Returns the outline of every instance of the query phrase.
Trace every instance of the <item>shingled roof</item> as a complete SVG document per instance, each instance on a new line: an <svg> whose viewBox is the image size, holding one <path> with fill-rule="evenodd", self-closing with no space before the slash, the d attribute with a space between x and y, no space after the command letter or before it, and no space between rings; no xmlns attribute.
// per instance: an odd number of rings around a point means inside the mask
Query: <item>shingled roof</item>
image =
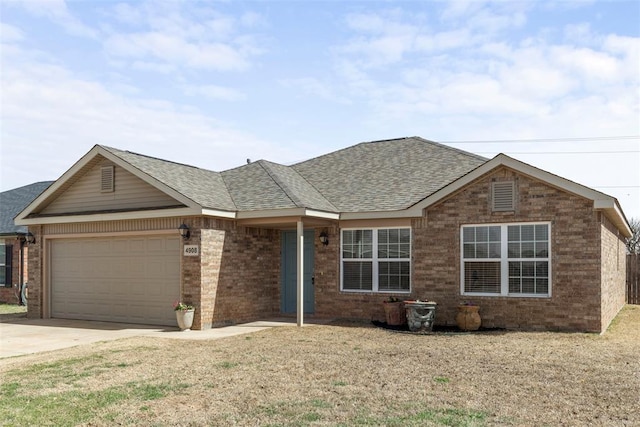
<svg viewBox="0 0 640 427"><path fill-rule="evenodd" d="M237 210L220 173L144 155L121 150L110 147L102 146L103 148L132 166L204 207L233 211Z"/></svg>
<svg viewBox="0 0 640 427"><path fill-rule="evenodd" d="M400 210L408 208L443 187L486 162L486 158L417 137L409 137L396 139L366 142L291 166L335 206L339 212L363 212Z"/></svg>
<svg viewBox="0 0 640 427"><path fill-rule="evenodd" d="M14 222L14 217L19 213L40 194L51 185L53 181L44 181L5 191L0 193L0 235L10 235L23 234L27 232L27 227L23 226L16 226Z"/></svg>
<svg viewBox="0 0 640 427"><path fill-rule="evenodd" d="M392 211L406 209L484 163L488 160L476 155L417 137L367 142L289 166L262 160L220 173L108 147L102 147L132 166L197 203L205 208L233 211L251 211L305 208L329 212L363 212Z"/></svg>

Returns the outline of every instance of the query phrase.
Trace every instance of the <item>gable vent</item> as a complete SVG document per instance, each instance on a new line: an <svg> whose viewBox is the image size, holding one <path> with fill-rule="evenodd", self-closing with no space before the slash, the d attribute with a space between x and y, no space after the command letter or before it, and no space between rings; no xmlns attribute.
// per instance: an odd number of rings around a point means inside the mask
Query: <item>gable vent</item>
<svg viewBox="0 0 640 427"><path fill-rule="evenodd" d="M494 182L492 185L492 211L511 211L515 210L515 182Z"/></svg>
<svg viewBox="0 0 640 427"><path fill-rule="evenodd" d="M115 187L114 183L115 179L114 166L114 165L101 167L101 192L114 192Z"/></svg>

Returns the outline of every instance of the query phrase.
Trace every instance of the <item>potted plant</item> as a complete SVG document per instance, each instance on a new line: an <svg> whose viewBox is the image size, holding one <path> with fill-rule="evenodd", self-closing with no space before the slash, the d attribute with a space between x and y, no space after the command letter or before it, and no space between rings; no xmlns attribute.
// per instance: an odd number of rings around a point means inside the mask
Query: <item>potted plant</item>
<svg viewBox="0 0 640 427"><path fill-rule="evenodd" d="M481 324L481 318L479 314L479 306L471 302L464 302L458 306L458 312L456 316L456 321L458 328L464 331L474 331L479 329Z"/></svg>
<svg viewBox="0 0 640 427"><path fill-rule="evenodd" d="M176 301L173 306L176 314L176 317L179 328L183 331L190 330L193 323L195 310L194 306L180 301Z"/></svg>
<svg viewBox="0 0 640 427"><path fill-rule="evenodd" d="M413 332L432 332L436 313L437 303L433 301L410 300L404 302L409 330Z"/></svg>
<svg viewBox="0 0 640 427"><path fill-rule="evenodd" d="M399 299L392 296L382 302L384 307L386 323L389 325L398 326L406 324L406 319L404 307L404 303Z"/></svg>

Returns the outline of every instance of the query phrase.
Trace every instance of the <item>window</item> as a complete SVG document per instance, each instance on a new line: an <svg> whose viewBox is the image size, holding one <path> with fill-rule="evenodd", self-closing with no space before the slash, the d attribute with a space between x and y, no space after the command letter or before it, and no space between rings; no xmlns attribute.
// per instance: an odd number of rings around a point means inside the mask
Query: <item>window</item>
<svg viewBox="0 0 640 427"><path fill-rule="evenodd" d="M5 245L4 243L0 243L0 286L12 287L12 245Z"/></svg>
<svg viewBox="0 0 640 427"><path fill-rule="evenodd" d="M342 237L341 241L342 249L342 266L341 289L347 291L398 292L410 292L410 280L411 234L409 228L391 228L389 229L354 229L342 230Z"/></svg>
<svg viewBox="0 0 640 427"><path fill-rule="evenodd" d="M513 224L491 225L463 226L461 230L462 250L462 294L468 294L523 296L550 296L550 223L538 223L536 224Z"/></svg>

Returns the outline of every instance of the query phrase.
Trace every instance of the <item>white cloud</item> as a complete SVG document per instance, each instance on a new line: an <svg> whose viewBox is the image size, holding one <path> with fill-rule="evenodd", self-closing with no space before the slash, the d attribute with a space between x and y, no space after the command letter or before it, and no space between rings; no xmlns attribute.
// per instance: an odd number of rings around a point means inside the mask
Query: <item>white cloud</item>
<svg viewBox="0 0 640 427"><path fill-rule="evenodd" d="M140 152L162 158L215 170L222 170L243 164L246 157L271 159L281 161L303 157L303 153L295 151L303 147L282 147L268 142L205 114L187 105L177 104L163 99L141 98L129 93L117 93L99 82L79 78L62 66L43 61L34 61L30 54L19 50L3 51L3 63L12 65L3 67L0 96L3 100L2 125L0 129L3 189L31 183L32 172L23 170L26 163L39 170L40 179L54 179L58 177L95 144L102 144ZM233 96L232 90L226 96Z"/></svg>
<svg viewBox="0 0 640 427"><path fill-rule="evenodd" d="M230 101L236 101L245 99L246 95L239 91L232 88L214 85L208 84L210 85L203 85L199 86L193 85L186 85L184 88L184 93L189 96L203 96L212 99Z"/></svg>
<svg viewBox="0 0 640 427"><path fill-rule="evenodd" d="M212 4L199 4L187 2L153 2L141 3L138 7L116 5L113 12L115 18L126 24L136 24L135 28L108 28L104 44L105 50L112 58L128 60L133 64L151 65L148 70L158 69L161 73L172 69L177 70L187 68L221 71L244 71L251 67L253 59L264 52L254 35L241 33L244 27L259 24L260 16L254 13L246 13L239 18L229 15L224 15L213 8ZM157 67L164 63L172 67Z"/></svg>
<svg viewBox="0 0 640 427"><path fill-rule="evenodd" d="M23 39L23 32L18 28L14 26L4 23L0 22L0 39L2 43L14 42L19 41Z"/></svg>
<svg viewBox="0 0 640 427"><path fill-rule="evenodd" d="M43 17L62 27L69 35L92 38L97 38L98 35L95 29L84 24L69 11L65 0L26 0L24 1L11 1L11 5L20 5L26 10L34 16Z"/></svg>
<svg viewBox="0 0 640 427"><path fill-rule="evenodd" d="M106 51L116 57L129 58L140 61L144 58L151 58L148 62L167 63L178 66L227 71L232 70L244 70L250 65L244 53L224 43L193 43L173 35L157 32L126 34L113 34L105 43Z"/></svg>

